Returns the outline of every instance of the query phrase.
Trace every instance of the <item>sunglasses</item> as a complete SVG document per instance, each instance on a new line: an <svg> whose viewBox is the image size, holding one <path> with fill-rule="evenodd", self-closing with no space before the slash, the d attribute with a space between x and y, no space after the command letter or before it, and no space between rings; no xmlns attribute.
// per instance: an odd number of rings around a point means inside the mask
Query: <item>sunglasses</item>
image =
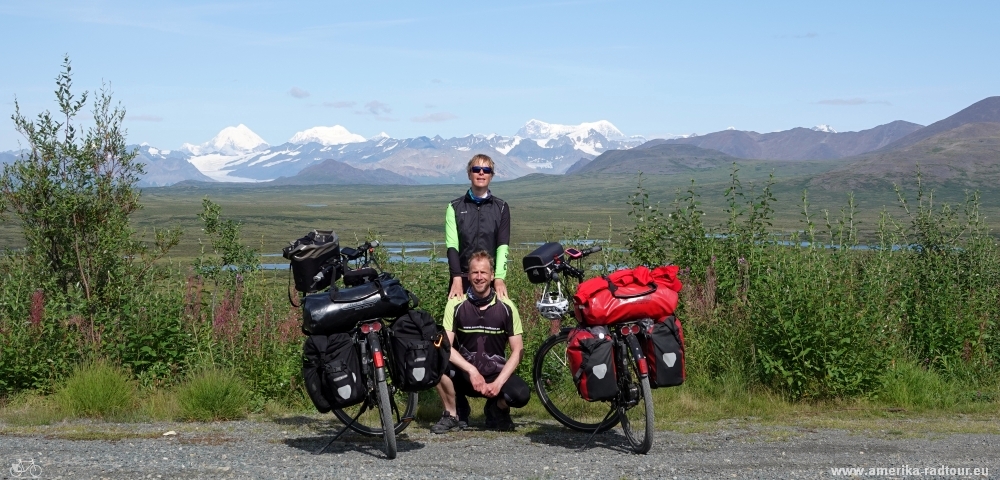
<svg viewBox="0 0 1000 480"><path fill-rule="evenodd" d="M485 166L475 166L471 167L471 172L474 173L478 174L479 173L483 173L489 175L493 173L493 169L491 167Z"/></svg>

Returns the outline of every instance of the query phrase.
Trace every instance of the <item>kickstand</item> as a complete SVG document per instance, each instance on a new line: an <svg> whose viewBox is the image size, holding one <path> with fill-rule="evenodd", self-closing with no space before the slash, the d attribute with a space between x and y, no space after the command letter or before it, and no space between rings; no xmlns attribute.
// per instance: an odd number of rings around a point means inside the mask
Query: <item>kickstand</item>
<svg viewBox="0 0 1000 480"><path fill-rule="evenodd" d="M366 411L368 406L367 401L360 409L357 415L346 425L326 444L318 450L313 452L313 455L317 455L321 454L334 442L349 428L353 425L360 416Z"/></svg>
<svg viewBox="0 0 1000 480"><path fill-rule="evenodd" d="M596 434L598 432L599 432L612 417L616 413L617 409L613 405L609 412L598 426L594 430L588 438L586 442L578 449L582 451L589 444Z"/></svg>

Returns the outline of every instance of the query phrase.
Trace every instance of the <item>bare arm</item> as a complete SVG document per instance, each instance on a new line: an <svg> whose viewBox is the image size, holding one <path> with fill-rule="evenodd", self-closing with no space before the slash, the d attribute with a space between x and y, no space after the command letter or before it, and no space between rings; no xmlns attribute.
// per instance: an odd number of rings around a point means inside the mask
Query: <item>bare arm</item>
<svg viewBox="0 0 1000 480"><path fill-rule="evenodd" d="M453 331L446 331L449 341L452 346L451 353L449 359L452 365L459 369L464 371L469 374L471 384L476 391L485 394L484 390L486 386L485 380L476 367L470 363L459 353L457 348L454 347L455 335Z"/></svg>
<svg viewBox="0 0 1000 480"><path fill-rule="evenodd" d="M510 357L504 366L497 378L491 383L486 385L486 392L482 392L488 397L494 397L499 394L501 388L516 370L523 356L523 339L521 335L508 336L508 339L511 350Z"/></svg>

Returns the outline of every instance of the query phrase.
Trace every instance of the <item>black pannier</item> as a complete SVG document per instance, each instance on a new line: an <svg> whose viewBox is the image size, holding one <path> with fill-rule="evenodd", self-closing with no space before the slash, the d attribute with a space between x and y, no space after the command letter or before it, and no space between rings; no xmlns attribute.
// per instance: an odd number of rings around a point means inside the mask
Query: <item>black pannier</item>
<svg viewBox="0 0 1000 480"><path fill-rule="evenodd" d="M616 396L619 392L613 356L613 343L607 328L600 326L585 328L574 328L569 334L566 353L571 372L579 393L582 398L588 401L610 400Z"/></svg>
<svg viewBox="0 0 1000 480"><path fill-rule="evenodd" d="M394 385L404 391L415 392L435 387L450 364L451 346L442 326L438 325L430 314L421 310L411 310L394 322L390 328L391 348L394 363L392 369Z"/></svg>
<svg viewBox="0 0 1000 480"><path fill-rule="evenodd" d="M675 316L671 315L652 325L646 330L643 345L649 370L650 383L653 388L679 386L684 382L686 375L685 369L683 332L680 322Z"/></svg>
<svg viewBox="0 0 1000 480"><path fill-rule="evenodd" d="M556 258L563 254L564 250L562 245L557 242L549 242L539 247L524 257L522 261L523 268L527 275L530 282L536 284L548 282L548 277L545 270L547 266L553 263Z"/></svg>
<svg viewBox="0 0 1000 480"><path fill-rule="evenodd" d="M339 261L340 257L339 239L336 233L331 230L314 230L283 248L283 257L289 260L296 290L305 293L315 292L324 289L330 285L332 281L336 281L339 269L334 268L331 273L314 285L314 277L325 267Z"/></svg>
<svg viewBox="0 0 1000 480"><path fill-rule="evenodd" d="M331 289L329 293L319 293L307 295L302 303L303 319L302 332L311 335L348 332L363 320L381 318L396 318L406 313L409 309L410 296L397 279L384 276L372 282L351 288Z"/></svg>
<svg viewBox="0 0 1000 480"><path fill-rule="evenodd" d="M341 333L330 335L312 335L306 339L303 351L303 375L307 392L319 412L325 413L335 408L343 408L363 402L365 391L362 384L360 360L351 335Z"/></svg>

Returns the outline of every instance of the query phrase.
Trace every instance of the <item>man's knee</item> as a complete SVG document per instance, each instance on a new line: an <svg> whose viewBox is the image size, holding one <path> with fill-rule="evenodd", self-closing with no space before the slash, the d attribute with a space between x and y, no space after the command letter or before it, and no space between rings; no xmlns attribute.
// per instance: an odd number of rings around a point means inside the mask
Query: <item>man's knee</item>
<svg viewBox="0 0 1000 480"><path fill-rule="evenodd" d="M520 408L526 406L530 398L530 387L523 380L516 376L512 376L504 386L502 391L505 402L512 408Z"/></svg>

